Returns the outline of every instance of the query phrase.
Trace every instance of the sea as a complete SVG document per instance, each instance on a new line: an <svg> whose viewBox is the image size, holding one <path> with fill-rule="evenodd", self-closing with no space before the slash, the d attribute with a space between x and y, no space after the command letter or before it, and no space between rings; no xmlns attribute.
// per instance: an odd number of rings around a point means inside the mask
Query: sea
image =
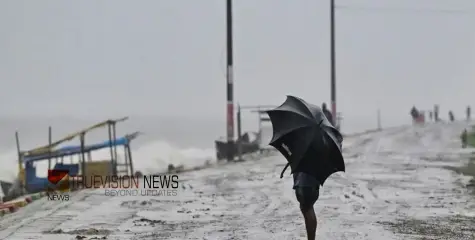
<svg viewBox="0 0 475 240"><path fill-rule="evenodd" d="M135 170L138 170L145 174L151 174L165 171L170 163L176 166L182 165L186 168L192 168L216 162L214 141L221 138L225 135L226 125L224 119L219 120L199 118L150 116L131 116L128 120L117 125L117 137L137 131L142 133L131 145ZM18 172L18 157L15 139L15 131L19 134L20 150L24 151L48 144L48 127L52 127L52 141L57 140L69 134L106 119L63 116L48 117L0 116L0 180L7 181L13 180ZM362 119L358 122L354 119L349 122L343 122L343 132L350 133L376 128L376 122ZM98 143L108 140L108 132L106 127L91 131L86 136L86 144ZM256 116L250 116L242 120L242 131L257 131L259 125ZM92 156L93 160L103 160L110 159L110 153L108 148L94 152ZM37 176L44 178L47 174L47 161L36 162ZM272 135L271 124L262 124L263 137L262 142L267 143ZM74 139L63 145L79 145L79 139ZM118 156L120 162L124 154L119 147ZM65 163L78 160L73 157L64 159ZM115 116L119 118L123 116Z"/></svg>

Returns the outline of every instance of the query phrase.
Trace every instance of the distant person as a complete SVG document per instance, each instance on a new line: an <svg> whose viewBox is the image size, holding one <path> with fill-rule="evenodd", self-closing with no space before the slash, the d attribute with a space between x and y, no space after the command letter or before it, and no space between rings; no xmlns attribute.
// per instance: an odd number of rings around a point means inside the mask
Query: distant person
<svg viewBox="0 0 475 240"><path fill-rule="evenodd" d="M471 119L471 107L469 106L467 106L466 113L467 121L470 121Z"/></svg>
<svg viewBox="0 0 475 240"><path fill-rule="evenodd" d="M455 120L454 115L452 111L449 111L449 120L452 122Z"/></svg>
<svg viewBox="0 0 475 240"><path fill-rule="evenodd" d="M433 119L433 112L431 111L429 111L429 118L431 122Z"/></svg>
<svg viewBox="0 0 475 240"><path fill-rule="evenodd" d="M417 110L415 106L413 106L410 111L410 114L413 120L413 123L415 123L419 115L419 111Z"/></svg>
<svg viewBox="0 0 475 240"><path fill-rule="evenodd" d="M437 122L440 120L439 117L439 105L434 105L434 121Z"/></svg>
<svg viewBox="0 0 475 240"><path fill-rule="evenodd" d="M330 123L334 126L335 126L335 122L333 120L333 116L331 112L327 109L327 107L326 103L322 103L322 110L324 113L324 114Z"/></svg>
<svg viewBox="0 0 475 240"><path fill-rule="evenodd" d="M462 148L466 148L467 146L468 134L467 129L464 129L464 130L461 135Z"/></svg>

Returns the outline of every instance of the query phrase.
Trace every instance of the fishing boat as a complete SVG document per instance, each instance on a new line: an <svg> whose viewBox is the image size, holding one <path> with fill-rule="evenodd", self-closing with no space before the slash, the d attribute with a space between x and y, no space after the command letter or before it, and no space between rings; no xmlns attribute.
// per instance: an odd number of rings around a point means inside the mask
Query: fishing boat
<svg viewBox="0 0 475 240"><path fill-rule="evenodd" d="M238 149L240 143L241 145L241 154L247 154L259 151L260 149L260 133L251 132L247 132L238 140L232 142L231 151L234 157L238 155ZM228 147L228 142L225 140L216 140L215 142L216 156L217 160L221 160L226 159L227 155Z"/></svg>

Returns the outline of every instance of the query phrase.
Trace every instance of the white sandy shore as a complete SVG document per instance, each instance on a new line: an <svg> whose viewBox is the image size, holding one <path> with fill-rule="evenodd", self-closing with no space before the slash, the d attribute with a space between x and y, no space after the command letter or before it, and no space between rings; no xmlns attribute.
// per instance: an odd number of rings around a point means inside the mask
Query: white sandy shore
<svg viewBox="0 0 475 240"><path fill-rule="evenodd" d="M44 199L35 202L16 213L0 218L0 239L74 239L78 236L84 236L88 239L105 236L109 239L272 239L280 240L305 239L304 225L291 187L292 181L289 175L279 180L279 174L286 160L277 155L271 157L180 174L180 189L177 197L106 197L103 189L72 193L72 200L68 202L55 202ZM320 198L315 207L319 218L318 239L417 239L416 235L401 235L382 223L396 221L400 219L430 219L434 216L475 216L475 203L461 184L467 184L468 178L447 170L444 166L459 166L466 163L466 158L460 156L468 152L460 150L458 136L465 124L444 125L440 124L417 128L401 128L352 137L345 140L345 149L347 172L333 175L322 188Z"/></svg>

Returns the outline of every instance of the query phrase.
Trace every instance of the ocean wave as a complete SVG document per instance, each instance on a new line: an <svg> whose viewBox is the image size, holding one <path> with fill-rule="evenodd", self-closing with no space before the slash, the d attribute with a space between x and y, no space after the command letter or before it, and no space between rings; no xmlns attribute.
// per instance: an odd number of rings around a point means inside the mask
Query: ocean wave
<svg viewBox="0 0 475 240"><path fill-rule="evenodd" d="M215 149L207 149L194 147L188 148L181 148L169 143L164 140L155 140L141 145L132 151L133 159L134 171L140 171L144 174L152 174L167 171L169 163L175 166L183 166L184 170L202 166L216 162ZM7 181L11 181L18 175L18 158L16 150L7 151L0 155L0 163L2 166L0 169L0 180ZM48 161L35 162L36 172L38 177L47 177ZM110 151L108 148L93 152L91 155L93 160L105 160L110 159ZM122 148L117 148L118 162L124 162L125 153ZM78 163L78 156L64 158L64 163L74 162Z"/></svg>

